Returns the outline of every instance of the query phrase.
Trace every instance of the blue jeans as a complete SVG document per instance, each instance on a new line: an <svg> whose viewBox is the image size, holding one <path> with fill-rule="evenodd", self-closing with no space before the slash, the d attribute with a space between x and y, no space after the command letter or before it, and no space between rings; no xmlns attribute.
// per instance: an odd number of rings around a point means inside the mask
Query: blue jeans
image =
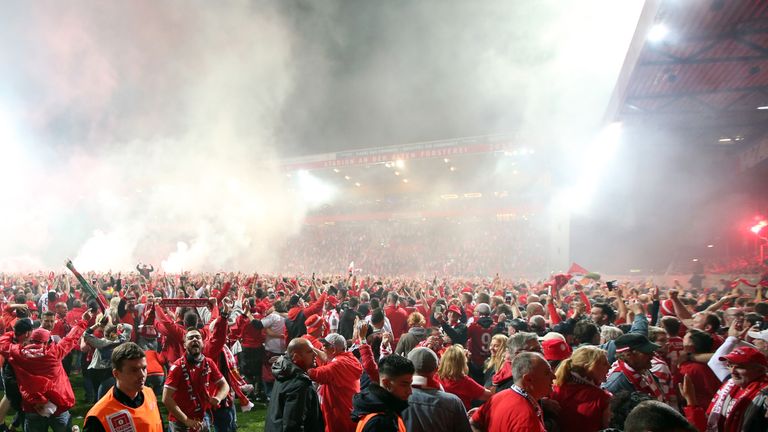
<svg viewBox="0 0 768 432"><path fill-rule="evenodd" d="M232 406L219 408L213 410L213 422L216 432L234 432L236 429L236 414L234 404L234 400Z"/></svg>
<svg viewBox="0 0 768 432"><path fill-rule="evenodd" d="M169 422L169 432L188 432L190 429L186 427L183 423L179 422ZM211 424L210 417L208 413L206 413L203 419L203 429L197 432L209 432L211 429Z"/></svg>
<svg viewBox="0 0 768 432"><path fill-rule="evenodd" d="M71 428L71 416L68 410L56 416L44 417L36 413L25 412L25 419L24 428L26 431L43 432L47 432L50 427L53 432L68 432Z"/></svg>

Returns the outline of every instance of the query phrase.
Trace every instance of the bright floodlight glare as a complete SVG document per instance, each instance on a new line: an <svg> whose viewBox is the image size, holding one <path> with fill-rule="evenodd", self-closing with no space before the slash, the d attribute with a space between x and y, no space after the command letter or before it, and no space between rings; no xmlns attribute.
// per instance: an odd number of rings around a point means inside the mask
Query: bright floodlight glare
<svg viewBox="0 0 768 432"><path fill-rule="evenodd" d="M759 110L768 110L768 105L764 106L760 106L756 108Z"/></svg>
<svg viewBox="0 0 768 432"><path fill-rule="evenodd" d="M395 165L398 169L402 169L405 167L405 163L403 160L399 159L397 161L396 159Z"/></svg>
<svg viewBox="0 0 768 432"><path fill-rule="evenodd" d="M331 185L314 176L305 170L300 170L297 174L296 179L301 196L306 203L311 207L321 205L330 202L336 194L336 189Z"/></svg>
<svg viewBox="0 0 768 432"><path fill-rule="evenodd" d="M622 126L621 122L615 122L606 126L581 154L582 162L581 166L590 166L589 170L581 170L581 177L571 186L564 190L565 199L571 212L582 213L587 209L599 185L600 177L614 157L621 142Z"/></svg>
<svg viewBox="0 0 768 432"><path fill-rule="evenodd" d="M652 43L656 43L662 41L668 36L669 32L668 28L663 24L657 24L650 28L647 36L647 40Z"/></svg>

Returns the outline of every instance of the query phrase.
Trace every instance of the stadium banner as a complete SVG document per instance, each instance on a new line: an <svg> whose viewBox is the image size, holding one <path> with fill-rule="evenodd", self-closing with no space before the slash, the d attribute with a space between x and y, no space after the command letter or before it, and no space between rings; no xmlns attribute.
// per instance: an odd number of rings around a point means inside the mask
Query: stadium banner
<svg viewBox="0 0 768 432"><path fill-rule="evenodd" d="M208 306L209 302L208 298L165 298L160 301L160 306L165 307L204 307Z"/></svg>

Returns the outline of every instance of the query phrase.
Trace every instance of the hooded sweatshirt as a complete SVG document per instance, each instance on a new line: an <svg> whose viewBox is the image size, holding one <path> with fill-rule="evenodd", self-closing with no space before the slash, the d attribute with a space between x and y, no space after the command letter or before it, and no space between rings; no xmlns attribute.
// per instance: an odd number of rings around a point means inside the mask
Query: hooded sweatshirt
<svg viewBox="0 0 768 432"><path fill-rule="evenodd" d="M367 415L374 413L381 414L370 418L361 432L398 432L398 419L401 418L401 414L408 406L408 402L400 399L394 396L376 383L373 383L354 397L353 402L352 420L357 422Z"/></svg>
<svg viewBox="0 0 768 432"><path fill-rule="evenodd" d="M265 432L280 431L324 432L324 422L320 407L319 399L306 372L291 362L289 358L282 356L272 365L271 371L275 378L272 400L269 405L265 428Z"/></svg>

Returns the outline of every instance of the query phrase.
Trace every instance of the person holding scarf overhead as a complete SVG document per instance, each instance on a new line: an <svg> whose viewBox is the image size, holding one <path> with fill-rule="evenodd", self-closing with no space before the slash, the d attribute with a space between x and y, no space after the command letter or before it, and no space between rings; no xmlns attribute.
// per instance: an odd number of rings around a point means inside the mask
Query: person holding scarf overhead
<svg viewBox="0 0 768 432"><path fill-rule="evenodd" d="M204 342L201 334L196 328L186 331L184 345L186 353L172 364L163 391L162 401L169 413L169 424L171 432L202 431L208 431L210 427L210 410L219 406L229 393L229 386L214 361L203 355Z"/></svg>

